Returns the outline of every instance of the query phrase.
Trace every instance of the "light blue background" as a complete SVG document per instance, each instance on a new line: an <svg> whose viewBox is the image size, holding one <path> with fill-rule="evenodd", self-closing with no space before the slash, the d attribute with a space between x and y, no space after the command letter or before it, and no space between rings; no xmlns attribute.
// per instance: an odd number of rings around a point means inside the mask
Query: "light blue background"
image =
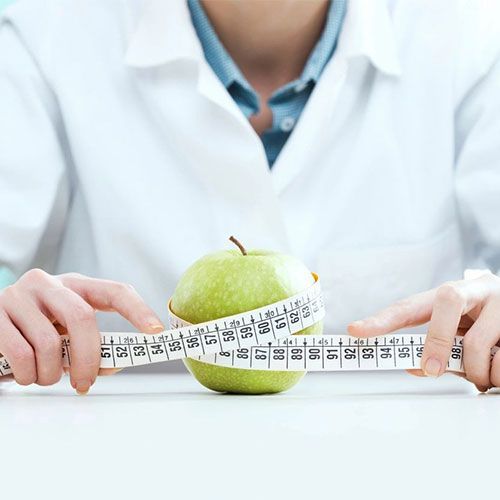
<svg viewBox="0 0 500 500"><path fill-rule="evenodd" d="M0 10L1 10L8 5L12 3L13 3L14 0L0 0Z"/></svg>

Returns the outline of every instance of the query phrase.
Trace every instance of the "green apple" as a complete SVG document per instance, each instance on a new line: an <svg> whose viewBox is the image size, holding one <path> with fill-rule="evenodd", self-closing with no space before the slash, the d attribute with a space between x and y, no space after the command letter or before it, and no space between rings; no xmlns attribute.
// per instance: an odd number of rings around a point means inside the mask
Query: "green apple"
<svg viewBox="0 0 500 500"><path fill-rule="evenodd" d="M232 236L231 240L240 248L221 251L204 256L188 268L181 278L171 299L171 308L173 313L182 319L193 324L204 322L252 310L287 298L306 289L314 283L313 275L302 262L291 256L267 250L247 250ZM292 388L304 375L305 371L283 371L249 370L216 366L187 357L184 362L188 369L201 384L213 391L246 394L276 393ZM323 323L319 322L300 331L296 335L321 334Z"/></svg>

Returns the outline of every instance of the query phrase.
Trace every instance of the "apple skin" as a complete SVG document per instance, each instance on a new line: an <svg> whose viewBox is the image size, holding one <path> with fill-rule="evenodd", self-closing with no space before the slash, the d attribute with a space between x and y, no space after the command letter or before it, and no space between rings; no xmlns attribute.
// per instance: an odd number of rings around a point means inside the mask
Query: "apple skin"
<svg viewBox="0 0 500 500"><path fill-rule="evenodd" d="M187 269L181 278L172 296L170 305L173 313L179 317L193 324L204 322L252 310L287 298L306 289L315 282L311 273L304 264L292 256L265 250L249 250L245 256L238 250L226 250L210 254L200 259ZM183 360L187 368L200 383L212 391L243 394L261 394L282 392L292 387L305 375L305 371L282 371L250 370L224 367L208 364L189 357ZM296 335L322 334L322 321L300 331Z"/></svg>

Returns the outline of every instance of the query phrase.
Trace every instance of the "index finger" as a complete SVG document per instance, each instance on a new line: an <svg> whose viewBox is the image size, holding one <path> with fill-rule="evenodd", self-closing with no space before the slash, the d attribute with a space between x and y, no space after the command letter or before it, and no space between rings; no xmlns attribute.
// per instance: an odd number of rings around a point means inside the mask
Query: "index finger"
<svg viewBox="0 0 500 500"><path fill-rule="evenodd" d="M154 311L147 305L139 294L132 285L126 283L109 280L90 278L82 275L74 274L67 274L59 277L64 286L68 287L81 297L94 308L105 311L115 311L119 313L143 333L157 333L166 329Z"/></svg>
<svg viewBox="0 0 500 500"><path fill-rule="evenodd" d="M436 289L432 289L427 291L418 293L388 306L371 316L361 320L354 321L347 326L348 331L351 335L364 338L387 334L402 328L420 325L429 321L431 316L434 298L436 293Z"/></svg>

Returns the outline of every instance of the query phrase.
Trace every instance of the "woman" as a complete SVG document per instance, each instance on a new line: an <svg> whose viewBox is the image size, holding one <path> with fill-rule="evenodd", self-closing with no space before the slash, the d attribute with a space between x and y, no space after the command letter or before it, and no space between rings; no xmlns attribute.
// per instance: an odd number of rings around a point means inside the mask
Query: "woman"
<svg viewBox="0 0 500 500"><path fill-rule="evenodd" d="M500 354L490 361L490 350L500 338L500 240L500 62L499 8L494 2L408 2L404 0L231 1L93 0L20 0L4 12L0 27L0 263L18 278L0 294L0 348L11 364L18 383L48 385L59 381L62 371L57 324L67 329L72 341L71 383L78 392L86 393L98 374L99 354L98 318L102 329L123 330L125 319L140 331L154 333L164 328L166 301L182 271L196 258L221 246L229 234L236 233L248 246L265 247L294 254L320 274L328 313L325 324L328 334L346 330L357 336L382 334L404 327L422 325L429 330L421 365L426 376L443 374L455 334L465 333L465 376L482 391L500 384ZM486 267L493 272L465 282L462 277L465 267ZM96 316L96 310L118 312Z"/></svg>

